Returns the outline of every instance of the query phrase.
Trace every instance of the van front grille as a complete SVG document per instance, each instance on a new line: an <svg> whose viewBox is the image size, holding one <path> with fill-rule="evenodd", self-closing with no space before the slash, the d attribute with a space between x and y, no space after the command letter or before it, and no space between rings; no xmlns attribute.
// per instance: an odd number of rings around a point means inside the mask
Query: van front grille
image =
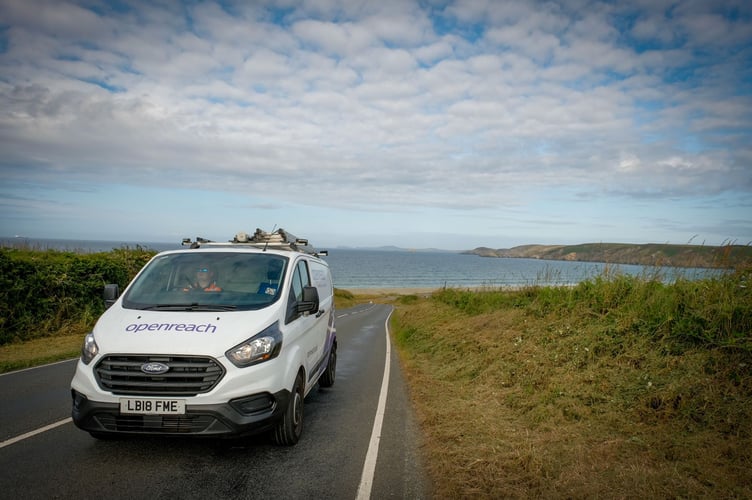
<svg viewBox="0 0 752 500"><path fill-rule="evenodd" d="M147 395L191 396L211 391L223 376L225 371L221 364L211 357L142 355L110 355L102 359L95 368L97 381L101 388L114 394ZM142 365L160 363L169 367L164 373L150 374L142 371Z"/></svg>

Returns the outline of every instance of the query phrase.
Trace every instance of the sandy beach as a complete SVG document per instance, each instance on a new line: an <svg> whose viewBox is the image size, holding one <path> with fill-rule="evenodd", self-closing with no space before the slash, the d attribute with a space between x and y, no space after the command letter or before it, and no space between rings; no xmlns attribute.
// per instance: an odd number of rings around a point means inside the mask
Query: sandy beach
<svg viewBox="0 0 752 500"><path fill-rule="evenodd" d="M517 287L499 287L477 286L453 287L447 287L440 286L436 287L399 287L367 288L362 288L342 289L348 291L354 295L396 295L429 294L445 288L453 288L459 290L470 290L474 291L481 290L488 290L511 289Z"/></svg>
<svg viewBox="0 0 752 500"><path fill-rule="evenodd" d="M508 285L491 287L483 285L477 286L451 287L437 286L439 287L385 287L363 288L341 288L341 290L345 290L355 295L365 296L396 295L410 295L429 294L447 288L466 291L483 291L518 290L524 287L521 285ZM558 285L561 286L574 286L572 285Z"/></svg>
<svg viewBox="0 0 752 500"><path fill-rule="evenodd" d="M346 290L355 295L402 295L425 294L429 294L434 292L441 288L354 288Z"/></svg>

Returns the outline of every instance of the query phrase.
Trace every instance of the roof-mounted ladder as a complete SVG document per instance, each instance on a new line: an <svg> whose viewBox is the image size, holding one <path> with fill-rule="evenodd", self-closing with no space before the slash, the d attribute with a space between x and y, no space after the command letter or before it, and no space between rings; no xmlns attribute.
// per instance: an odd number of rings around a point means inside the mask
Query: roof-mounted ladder
<svg viewBox="0 0 752 500"><path fill-rule="evenodd" d="M317 256L324 256L328 255L328 251L317 251L309 244L307 239L298 238L281 228L271 232L267 232L257 228L254 234L250 236L245 232L237 232L233 239L226 242L215 242L198 236L194 242L187 238L183 238L182 245L188 245L192 248L198 248L202 246L250 246L265 249L269 248L296 251Z"/></svg>

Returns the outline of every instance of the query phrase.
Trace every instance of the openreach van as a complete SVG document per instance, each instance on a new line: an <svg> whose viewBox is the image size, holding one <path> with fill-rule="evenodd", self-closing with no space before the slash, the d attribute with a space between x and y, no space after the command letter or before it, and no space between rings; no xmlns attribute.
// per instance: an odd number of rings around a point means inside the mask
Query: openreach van
<svg viewBox="0 0 752 500"><path fill-rule="evenodd" d="M220 243L201 239L182 241L187 248L159 253L150 260L120 295L116 285L105 285L105 300L110 305L84 340L83 350L71 383L73 420L78 427L99 438L123 435L233 436L269 431L279 445L294 445L302 434L304 398L315 386L328 387L334 384L337 350L332 281L329 267L307 243L280 229L270 233L258 230L252 235L238 233L230 242Z"/></svg>

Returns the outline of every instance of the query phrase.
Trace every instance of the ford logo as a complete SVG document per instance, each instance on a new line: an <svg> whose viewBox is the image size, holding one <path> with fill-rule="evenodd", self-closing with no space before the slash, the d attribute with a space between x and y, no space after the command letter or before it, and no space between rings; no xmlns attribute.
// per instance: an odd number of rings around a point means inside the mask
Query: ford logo
<svg viewBox="0 0 752 500"><path fill-rule="evenodd" d="M159 362L149 362L141 365L141 371L146 374L155 375L166 373L171 368L167 365Z"/></svg>

